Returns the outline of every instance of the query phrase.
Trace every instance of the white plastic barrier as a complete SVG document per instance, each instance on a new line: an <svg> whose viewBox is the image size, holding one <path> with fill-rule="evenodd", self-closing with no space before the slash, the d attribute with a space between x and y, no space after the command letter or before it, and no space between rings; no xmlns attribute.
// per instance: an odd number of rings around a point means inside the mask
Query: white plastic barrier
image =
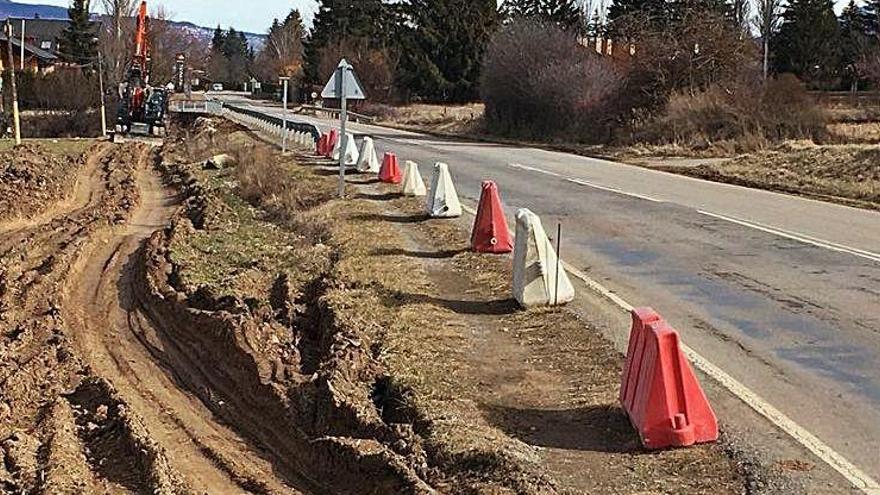
<svg viewBox="0 0 880 495"><path fill-rule="evenodd" d="M357 171L364 173L378 173L380 169L380 164L375 149L374 141L370 136L364 137L360 152L360 156L357 165Z"/></svg>
<svg viewBox="0 0 880 495"><path fill-rule="evenodd" d="M447 164L438 162L434 166L431 184L431 192L427 198L426 208L429 216L439 218L451 218L461 216L462 210L459 199L449 172Z"/></svg>
<svg viewBox="0 0 880 495"><path fill-rule="evenodd" d="M405 163L403 179L403 194L407 196L426 196L426 188L418 167L417 163L410 161L406 161Z"/></svg>
<svg viewBox="0 0 880 495"><path fill-rule="evenodd" d="M513 295L522 307L559 305L569 302L574 299L574 289L564 269L558 261L556 253L545 232L539 217L529 210L524 208L516 212L516 233L513 268Z"/></svg>

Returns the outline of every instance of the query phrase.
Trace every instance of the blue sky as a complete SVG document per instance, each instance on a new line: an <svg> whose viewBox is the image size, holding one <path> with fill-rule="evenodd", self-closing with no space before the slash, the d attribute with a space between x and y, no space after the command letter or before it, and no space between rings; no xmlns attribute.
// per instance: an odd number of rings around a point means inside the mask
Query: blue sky
<svg viewBox="0 0 880 495"><path fill-rule="evenodd" d="M317 8L317 1L313 0L147 0L150 7L161 4L172 13L172 19L179 21L189 21L199 25L213 27L219 24L225 28L231 25L237 29L259 33L265 32L275 17L283 18L293 8L300 8L309 26L314 12ZM68 7L68 0L13 0L18 3L39 4L48 4ZM92 9L98 9L99 0L92 0Z"/></svg>

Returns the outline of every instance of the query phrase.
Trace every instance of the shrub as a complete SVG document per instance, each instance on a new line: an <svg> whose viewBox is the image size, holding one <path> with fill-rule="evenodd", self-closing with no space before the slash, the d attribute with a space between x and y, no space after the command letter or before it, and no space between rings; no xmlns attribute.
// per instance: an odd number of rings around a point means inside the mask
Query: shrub
<svg viewBox="0 0 880 495"><path fill-rule="evenodd" d="M86 74L80 70L59 69L52 73L44 74L25 72L17 74L19 103L22 109L45 110L58 110L79 111L97 108L100 103L99 83L97 74Z"/></svg>
<svg viewBox="0 0 880 495"><path fill-rule="evenodd" d="M735 150L748 151L762 147L768 143L788 139L825 139L827 117L794 76L784 75L763 83L750 81L728 86L717 84L696 93L674 92L660 115L637 126L632 136L633 140L658 144L674 143L697 148L716 145L720 142L732 143Z"/></svg>
<svg viewBox="0 0 880 495"><path fill-rule="evenodd" d="M568 137L577 136L586 141L600 141L606 137L614 116L615 100L623 79L610 60L578 44L576 37L554 25L532 20L519 19L506 26L492 37L486 54L481 79L481 93L486 106L485 116L488 130L499 134L521 137Z"/></svg>

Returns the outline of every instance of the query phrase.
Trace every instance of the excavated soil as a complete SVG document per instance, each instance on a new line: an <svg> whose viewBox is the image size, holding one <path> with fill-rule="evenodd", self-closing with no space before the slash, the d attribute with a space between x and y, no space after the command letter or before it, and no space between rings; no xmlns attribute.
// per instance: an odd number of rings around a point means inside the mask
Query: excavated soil
<svg viewBox="0 0 880 495"><path fill-rule="evenodd" d="M24 223L41 214L46 217L50 208L62 208L78 201L83 204L87 198L73 198L75 182L71 180L84 166L93 169L105 150L106 144L96 143L91 145L86 153L69 155L48 151L47 146L28 143L6 150L0 151L0 232L7 230L17 223ZM55 143L54 148L64 147ZM69 146L75 149L82 146Z"/></svg>

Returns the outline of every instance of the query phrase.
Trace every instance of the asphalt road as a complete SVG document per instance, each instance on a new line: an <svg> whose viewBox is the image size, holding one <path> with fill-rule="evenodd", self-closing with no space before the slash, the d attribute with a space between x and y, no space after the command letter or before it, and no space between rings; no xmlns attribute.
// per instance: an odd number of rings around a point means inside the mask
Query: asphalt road
<svg viewBox="0 0 880 495"><path fill-rule="evenodd" d="M436 160L448 163L463 203L475 206L483 179L497 181L509 217L520 207L528 207L541 217L548 232L554 232L557 221L563 223L563 258L633 304L653 307L678 329L686 343L874 478L880 480L880 213L846 207L803 198L699 180L611 162L538 149L437 138L388 128L349 124L355 134L375 137L378 151L394 150L402 160L416 160L426 181ZM291 120L313 123L326 131L334 122L291 114ZM281 117L280 108L265 105L259 110ZM618 340L625 339L628 328L620 328ZM260 103L239 101L256 108Z"/></svg>

